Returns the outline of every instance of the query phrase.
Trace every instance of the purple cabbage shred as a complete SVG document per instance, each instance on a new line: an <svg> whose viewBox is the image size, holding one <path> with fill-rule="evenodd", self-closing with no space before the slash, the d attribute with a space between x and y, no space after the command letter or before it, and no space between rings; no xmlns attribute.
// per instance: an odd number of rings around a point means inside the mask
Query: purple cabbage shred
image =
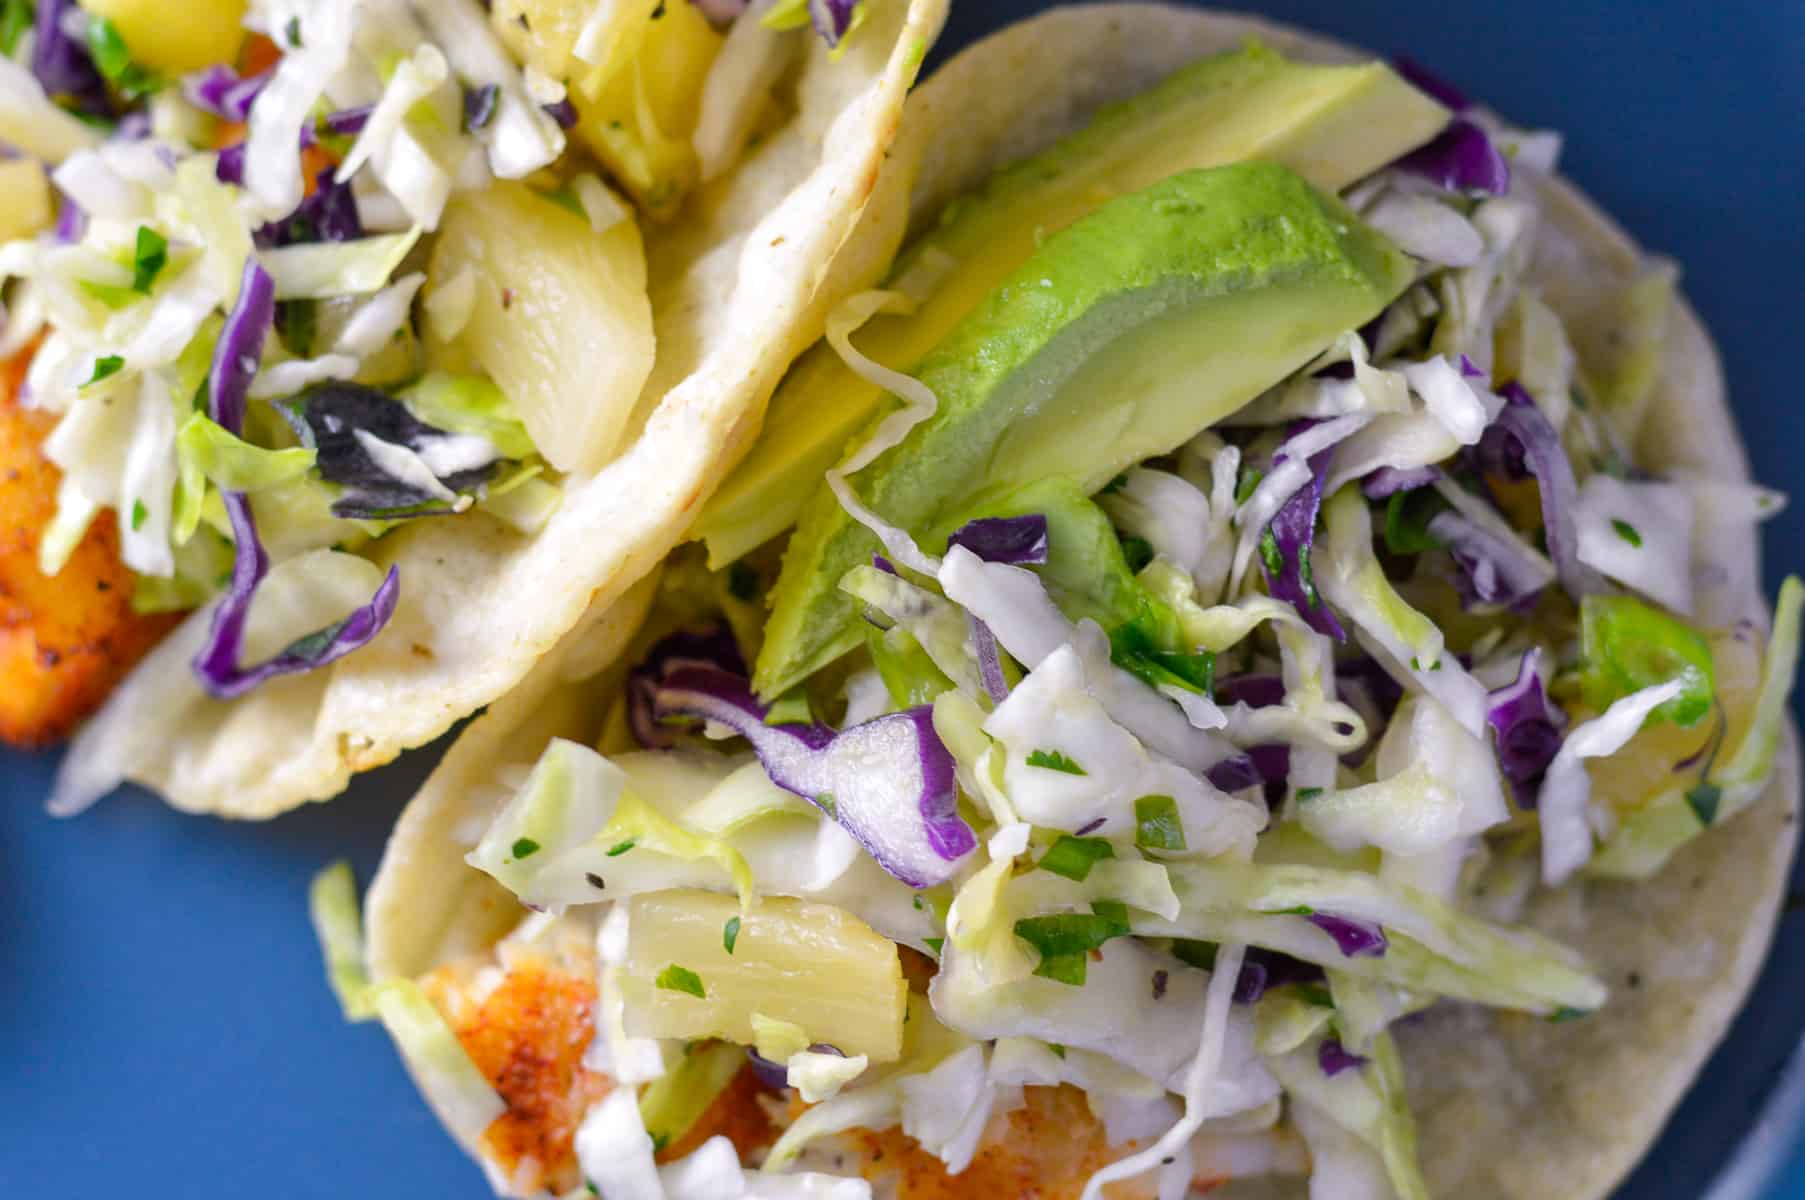
<svg viewBox="0 0 1805 1200"><path fill-rule="evenodd" d="M969 521L948 538L948 546L961 546L984 561L1014 565L1038 565L1047 562L1049 548L1048 523L1043 514L1029 514L1024 516L983 518Z"/></svg>
<svg viewBox="0 0 1805 1200"><path fill-rule="evenodd" d="M1272 518L1262 538L1260 557L1269 595L1292 605L1314 631L1339 641L1347 641L1347 635L1333 612L1327 607L1314 583L1310 559L1325 479L1333 454L1332 445L1309 458L1310 481L1287 501ZM1318 422L1304 420L1293 425L1289 436L1294 437ZM1287 460L1283 447L1273 460L1276 467Z"/></svg>
<svg viewBox="0 0 1805 1200"><path fill-rule="evenodd" d="M238 663L254 593L269 571L269 559L259 539L248 496L241 492L227 492L222 496L233 531L235 556L229 587L212 615L208 639L194 659L193 669L202 687L218 700L239 697L277 676L306 672L328 664L368 644L392 619L399 597L399 571L392 567L370 601L331 626L296 640L274 658L247 668ZM216 344L208 386L209 415L232 434L242 434L249 383L260 366L263 343L274 321L274 283L254 258L246 266L238 299L228 316Z"/></svg>
<svg viewBox="0 0 1805 1200"><path fill-rule="evenodd" d="M1338 1039L1331 1036L1321 1041L1318 1051L1318 1060L1319 1066L1325 1076L1333 1077L1347 1070L1363 1068L1367 1063L1367 1058L1348 1051Z"/></svg>
<svg viewBox="0 0 1805 1200"><path fill-rule="evenodd" d="M1306 919L1331 937L1344 957L1380 957L1386 953L1389 943L1383 930L1377 923L1325 913L1315 912L1309 914Z"/></svg>

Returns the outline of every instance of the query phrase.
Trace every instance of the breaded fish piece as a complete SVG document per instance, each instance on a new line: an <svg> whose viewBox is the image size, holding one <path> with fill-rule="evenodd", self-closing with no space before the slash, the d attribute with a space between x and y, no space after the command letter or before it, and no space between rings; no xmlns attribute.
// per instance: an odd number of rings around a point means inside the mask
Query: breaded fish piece
<svg viewBox="0 0 1805 1200"><path fill-rule="evenodd" d="M508 1106L484 1134L480 1151L495 1175L507 1180L512 1194L567 1191L582 1185L573 1139L586 1111L615 1088L611 1079L582 1065L593 1032L597 997L592 965L580 954L502 954L500 963L469 960L436 970L420 982L468 1053ZM900 1129L854 1130L811 1153L814 1168L865 1176L879 1195L897 1200L971 1200L994 1197L1018 1200L1078 1200L1091 1174L1135 1147L1111 1146L1081 1092L1073 1087L1025 1087L1022 1106L998 1119L968 1167L957 1176ZM757 1163L778 1135L784 1107L750 1069L742 1071L684 1137L658 1154L661 1163L683 1156L717 1134L728 1136L747 1164ZM1156 1180L1149 1175L1106 1187L1108 1200L1150 1200ZM1200 1193L1227 1181L1229 1174L1201 1162L1192 1189ZM788 1120L806 1109L792 1098Z"/></svg>
<svg viewBox="0 0 1805 1200"><path fill-rule="evenodd" d="M43 576L37 565L39 539L55 514L60 472L43 454L42 444L55 424L55 417L23 408L17 396L30 356L23 354L0 366L0 740L21 748L42 748L62 740L103 702L114 686L180 618L173 615L143 616L132 611L133 577L121 561L117 528L109 512L97 518L63 569L54 579Z"/></svg>

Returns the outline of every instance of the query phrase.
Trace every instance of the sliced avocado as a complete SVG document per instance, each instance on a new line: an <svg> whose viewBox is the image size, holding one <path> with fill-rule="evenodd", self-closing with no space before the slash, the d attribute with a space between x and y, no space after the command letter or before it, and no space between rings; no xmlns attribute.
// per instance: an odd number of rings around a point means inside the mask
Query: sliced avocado
<svg viewBox="0 0 1805 1200"><path fill-rule="evenodd" d="M921 263L950 262L941 283L912 316L875 318L857 335L862 351L892 367L914 363L939 343L1035 250L1042 240L1118 196L1140 190L1180 171L1256 159L1286 164L1319 188L1336 191L1427 141L1443 128L1450 114L1381 63L1331 67L1294 63L1255 43L1240 51L1205 59L1180 70L1146 93L1101 111L1088 127L994 176L982 192L950 206L939 227L920 238L898 262L891 278L902 279ZM691 535L708 542L710 565L717 569L791 526L819 480L882 401L881 390L852 373L825 343L800 359L772 400L759 441L702 513Z"/></svg>
<svg viewBox="0 0 1805 1200"><path fill-rule="evenodd" d="M1171 450L1305 364L1338 336L1372 318L1412 280L1409 258L1285 167L1260 162L1178 174L1144 191L1118 199L1052 237L913 371L938 399L937 413L854 479L855 487L875 512L919 536L952 525L978 495L1054 476L1071 476L1088 495L1131 464ZM878 549L876 538L847 516L824 485L811 500L787 551L754 683L762 695L776 695L857 644L853 607L836 585L845 572Z"/></svg>

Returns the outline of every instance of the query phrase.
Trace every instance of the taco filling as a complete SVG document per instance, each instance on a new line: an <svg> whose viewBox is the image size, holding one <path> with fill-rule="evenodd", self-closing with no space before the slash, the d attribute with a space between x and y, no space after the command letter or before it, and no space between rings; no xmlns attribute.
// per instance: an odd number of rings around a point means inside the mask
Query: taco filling
<svg viewBox="0 0 1805 1200"><path fill-rule="evenodd" d="M1783 734L1805 589L1789 579L1767 634L1723 601L1714 541L1779 507L1766 490L1653 470L1634 453L1658 377L1673 276L1655 267L1584 324L1556 306L1533 270L1558 138L1512 128L1413 67L1308 65L1251 45L1192 65L951 204L903 253L884 288L845 301L775 395L762 437L697 526L705 543L668 564L650 622L595 701L601 732L492 772L486 816L459 829L468 863L519 902L523 920L496 945L465 945L419 979L365 980L348 874L317 897L342 996L388 1021L429 1098L509 1196L1180 1196L1238 1178L1309 1175L1312 1196L1428 1195L1399 1034L1430 1009L1474 1005L1543 1024L1592 1021L1613 990L1582 956L1520 920L1537 896L1587 880L1642 878L1762 796Z"/></svg>
<svg viewBox="0 0 1805 1200"><path fill-rule="evenodd" d="M814 336L817 278L863 207L905 89L939 21L938 5L898 6L870 25L850 7L656 4L582 5L551 0L320 0L308 3L218 0L168 7L131 0L6 4L0 26L0 362L5 364L0 445L25 464L1 496L8 598L0 736L26 746L56 741L114 694L66 764L51 807L69 814L132 778L183 806L261 816L339 791L351 772L380 764L502 693L577 621L592 594L630 584L671 542L722 463L712 428L767 396L796 342ZM743 287L763 306L736 357L722 335ZM637 520L612 520L601 538L582 530L619 492L635 492ZM661 460L671 497L634 480L640 450ZM122 689L113 688L181 615L191 615ZM574 565L564 539L593 551ZM673 430L683 453L656 448Z"/></svg>

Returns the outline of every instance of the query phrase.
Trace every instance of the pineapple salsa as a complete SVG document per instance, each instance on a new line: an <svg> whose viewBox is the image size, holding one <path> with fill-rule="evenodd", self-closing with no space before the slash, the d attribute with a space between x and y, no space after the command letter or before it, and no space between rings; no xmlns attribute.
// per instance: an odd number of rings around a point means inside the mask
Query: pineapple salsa
<svg viewBox="0 0 1805 1200"><path fill-rule="evenodd" d="M569 481L592 475L624 446L655 354L645 240L709 174L730 166L744 130L697 137L703 88L724 36L695 5L617 5L578 29L571 6L539 0L380 2L47 0L4 4L0 38L0 142L23 153L0 162L0 277L9 281L0 358L30 355L22 398L57 419L44 451L64 476L37 565L54 578L94 523L114 521L140 613L181 612L217 603L211 637L193 663L200 684L216 698L239 696L274 676L316 669L367 644L388 622L409 579L384 561L384 535L422 519L487 522L522 536L544 528Z"/></svg>

